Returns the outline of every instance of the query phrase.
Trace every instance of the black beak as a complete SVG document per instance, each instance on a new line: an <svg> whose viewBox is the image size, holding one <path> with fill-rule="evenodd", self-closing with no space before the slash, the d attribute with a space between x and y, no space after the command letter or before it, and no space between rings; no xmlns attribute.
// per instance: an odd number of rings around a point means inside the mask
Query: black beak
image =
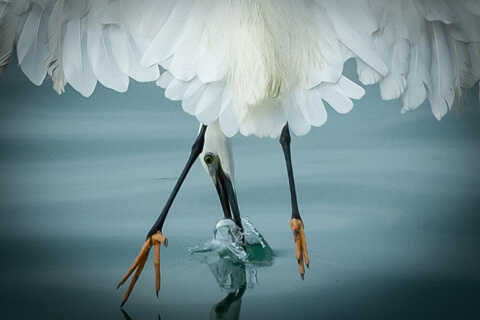
<svg viewBox="0 0 480 320"><path fill-rule="evenodd" d="M243 233L243 227L241 221L239 208L235 190L231 180L224 172L221 167L222 166L217 166L214 173L215 177L215 184L220 200L224 213L225 218L233 219L233 220Z"/></svg>

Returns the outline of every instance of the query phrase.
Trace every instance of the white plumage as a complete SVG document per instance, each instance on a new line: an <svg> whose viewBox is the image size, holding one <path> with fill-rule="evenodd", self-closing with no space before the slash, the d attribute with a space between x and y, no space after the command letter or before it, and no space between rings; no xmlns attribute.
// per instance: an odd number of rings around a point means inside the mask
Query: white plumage
<svg viewBox="0 0 480 320"><path fill-rule="evenodd" d="M364 89L343 74L344 63L355 58L359 81L365 85L379 84L381 97L386 100L399 99L404 103L401 112L414 110L428 100L434 116L440 120L453 106L463 89L472 88L480 79L480 0L165 0L0 0L0 71L5 67L15 48L21 69L34 84L40 85L48 73L56 91L62 94L67 84L88 98L98 83L120 92L128 90L130 78L140 81L155 81L169 99L181 101L182 108L201 122L199 133L186 164L159 217L150 230L139 255L120 282L119 287L135 272L121 305L126 302L144 266L151 248L155 247L155 282L157 295L160 288L160 245L168 244L162 228L173 201L194 162L199 157L215 185L226 219L232 219L240 232L243 228L235 188L233 156L229 138L237 133L267 137L278 137L284 153L290 189L292 213L290 222L295 244L297 262L302 280L309 261L305 232L297 201L290 147L290 129L297 135L306 134L312 126L322 126L327 120L327 104L339 114L349 113L354 105L353 100L361 99L365 93ZM232 238L240 247L246 244L241 235Z"/></svg>
<svg viewBox="0 0 480 320"><path fill-rule="evenodd" d="M414 110L428 99L434 116L439 120L451 109L463 89L473 87L480 78L480 2L473 0L356 0L304 0L300 1L278 0L141 0L0 0L0 69L6 65L15 47L21 69L36 86L42 83L47 73L52 77L55 90L61 93L67 83L87 98L92 94L97 83L120 92L127 91L130 78L140 81L154 81L165 90L166 97L173 100L181 100L183 109L206 125L217 121L227 137L237 134L277 137L286 121L296 135L306 134L312 126L321 126L327 119L325 101L338 113L348 113L353 107L353 100L363 97L364 90L342 74L345 60L355 58L360 82L365 85L379 83L382 99L402 99L402 112Z"/></svg>

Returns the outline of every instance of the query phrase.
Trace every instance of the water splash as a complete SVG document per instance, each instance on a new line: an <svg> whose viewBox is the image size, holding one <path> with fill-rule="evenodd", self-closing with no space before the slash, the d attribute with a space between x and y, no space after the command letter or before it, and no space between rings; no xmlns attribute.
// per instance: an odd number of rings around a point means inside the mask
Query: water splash
<svg viewBox="0 0 480 320"><path fill-rule="evenodd" d="M244 230L243 234L232 220L228 219L222 219L218 221L213 232L213 238L201 245L189 249L191 256L203 263L208 264L211 271L220 287L228 291L236 290L246 285L251 289L257 282L257 268L272 265L274 256L273 251L267 242L257 229L256 229L248 218L242 218L242 223ZM241 240L243 236L245 243Z"/></svg>
<svg viewBox="0 0 480 320"><path fill-rule="evenodd" d="M190 254L197 257L206 262L210 259L214 259L218 257L240 263L260 265L271 265L274 257L273 251L267 242L257 229L256 229L248 218L242 218L242 223L244 230L243 234L232 220L228 219L222 219L217 222L216 227L213 233L213 238L201 245L189 249ZM243 236L245 240L245 245L242 241Z"/></svg>

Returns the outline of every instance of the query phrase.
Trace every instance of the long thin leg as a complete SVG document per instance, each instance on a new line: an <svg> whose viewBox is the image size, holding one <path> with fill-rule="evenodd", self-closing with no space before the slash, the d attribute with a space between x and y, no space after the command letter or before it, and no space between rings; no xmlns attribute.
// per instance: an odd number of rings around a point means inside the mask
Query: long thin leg
<svg viewBox="0 0 480 320"><path fill-rule="evenodd" d="M148 238L158 231L162 232L163 225L168 214L170 208L177 194L189 171L192 166L196 160L203 150L205 134L207 127L206 125L203 125L197 138L192 146L190 155L184 168L174 187L160 215L148 233L146 238Z"/></svg>
<svg viewBox="0 0 480 320"><path fill-rule="evenodd" d="M290 148L291 140L288 123L287 123L282 130L279 142L282 146L285 158L289 182L291 198L291 204L292 212L290 226L292 230L296 248L296 256L299 267L300 274L303 280L305 271L304 262L309 268L309 258L307 250L306 240L303 223L299 212L296 193L293 170L291 159L291 152Z"/></svg>
<svg viewBox="0 0 480 320"><path fill-rule="evenodd" d="M205 134L207 127L206 125L202 125L200 132L192 147L190 156L165 205L160 215L147 235L147 238L139 254L130 268L120 281L117 287L118 288L134 273L133 277L122 301L121 306L125 304L129 297L141 273L148 258L148 255L153 245L155 248L155 256L154 260L155 276L156 280L155 283L157 298L160 287L160 245L164 245L166 247L168 244L167 238L162 234L162 228L170 208L181 186L194 162L202 152L204 144Z"/></svg>
<svg viewBox="0 0 480 320"><path fill-rule="evenodd" d="M291 152L290 148L291 140L288 123L287 123L282 130L280 138L280 143L282 147L285 157L287 170L290 189L292 214L291 217L293 219L297 219L301 220L301 219L298 207L296 192L294 178L293 169L291 159Z"/></svg>

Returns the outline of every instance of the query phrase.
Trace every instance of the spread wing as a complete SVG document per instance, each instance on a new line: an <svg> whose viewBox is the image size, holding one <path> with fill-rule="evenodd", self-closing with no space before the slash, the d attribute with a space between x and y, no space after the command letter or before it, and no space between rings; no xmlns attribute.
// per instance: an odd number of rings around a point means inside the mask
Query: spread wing
<svg viewBox="0 0 480 320"><path fill-rule="evenodd" d="M182 101L183 110L207 124L218 119L223 132L230 137L236 133L277 136L286 120L296 134L304 134L313 126L320 126L327 120L326 103L338 112L347 114L353 107L352 99L362 98L364 90L343 75L344 62L352 58L356 60L359 79L363 85L379 83L383 99L402 99L402 112L415 109L428 99L434 115L439 119L451 108L462 89L472 87L480 78L480 2L473 0L356 0L306 0L300 1L278 0L249 1L241 0L139 0L0 0L0 68L4 68L15 49L20 67L31 81L39 86L48 74L57 92L62 93L67 83L84 96L90 96L98 83L120 92L127 91L130 78L140 82L154 81L165 90L166 98Z"/></svg>
<svg viewBox="0 0 480 320"><path fill-rule="evenodd" d="M454 105L455 97L461 95L462 89L472 88L480 78L480 2L475 0L452 1L448 0L414 0L396 1L388 0L350 1L346 0L324 1L317 1L326 7L341 42L351 49L357 61L357 69L359 80L365 85L379 83L381 95L384 100L401 99L403 106L402 113L418 108L428 98L434 116L440 120ZM388 68L387 72L370 63L356 47L365 37L356 37L356 32L366 35L372 48Z"/></svg>
<svg viewBox="0 0 480 320"><path fill-rule="evenodd" d="M214 29L219 20L224 20L228 5L219 1L164 0L160 1L145 0L141 1L125 0L112 1L106 0L0 0L0 68L5 67L15 48L20 67L33 84L40 85L48 74L52 77L54 89L61 94L67 83L84 96L90 96L98 83L122 93L128 89L130 78L140 82L157 81L158 85L166 89L165 94L169 99L180 100L185 111L197 117L201 122L208 123L220 118L225 130L233 134L238 130L234 116L231 109L227 110L229 95L226 87L227 61L226 35Z"/></svg>

